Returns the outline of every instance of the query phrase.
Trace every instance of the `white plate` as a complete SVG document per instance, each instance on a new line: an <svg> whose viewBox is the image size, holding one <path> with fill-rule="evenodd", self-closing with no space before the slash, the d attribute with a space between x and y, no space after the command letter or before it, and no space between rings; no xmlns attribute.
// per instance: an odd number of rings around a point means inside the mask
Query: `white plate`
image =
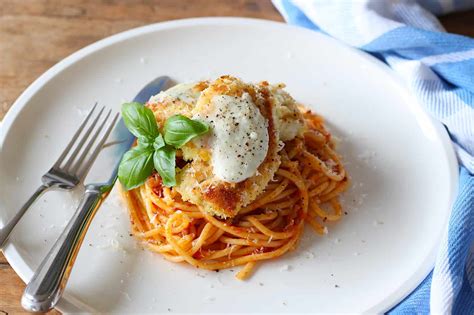
<svg viewBox="0 0 474 315"><path fill-rule="evenodd" d="M60 311L131 312L380 312L389 309L415 288L432 268L440 237L446 225L457 182L457 166L448 136L442 126L425 115L417 101L387 67L380 62L316 32L267 21L233 18L208 18L174 21L147 26L113 36L83 49L62 61L43 75L24 92L5 117L1 133L0 192L1 220L4 224L39 183L40 175L53 163L86 111L94 101L119 108L122 101L131 99L142 86L157 76L167 74L179 81L212 78L222 74L232 74L251 81L286 82L288 91L297 99L325 116L332 132L342 140L339 149L354 183L342 202L348 215L338 224L330 227L327 237L318 237L308 230L298 249L278 260L260 264L253 277L244 283L234 279L235 271L207 272L182 264L167 262L160 256L140 250L129 235L128 215L114 192L94 220L77 260L64 297L59 306ZM78 202L79 193L50 192L31 209L16 229L5 252L7 259L23 280L27 281L56 238Z"/></svg>

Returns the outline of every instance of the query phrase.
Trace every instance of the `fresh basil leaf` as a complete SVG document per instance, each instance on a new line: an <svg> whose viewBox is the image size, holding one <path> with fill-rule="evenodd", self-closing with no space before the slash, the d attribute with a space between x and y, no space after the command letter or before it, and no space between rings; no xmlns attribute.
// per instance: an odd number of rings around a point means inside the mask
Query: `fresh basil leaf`
<svg viewBox="0 0 474 315"><path fill-rule="evenodd" d="M181 115L174 115L167 119L164 126L164 139L166 143L175 147L175 148L179 148L192 139L207 132L209 129L208 125L200 121L196 120L192 120L185 116Z"/></svg>
<svg viewBox="0 0 474 315"><path fill-rule="evenodd" d="M120 163L118 171L118 177L120 181L127 191L137 187L144 183L153 170L153 155L154 149L150 146L143 146L139 145L131 149L125 153Z"/></svg>
<svg viewBox="0 0 474 315"><path fill-rule="evenodd" d="M176 149L171 146L167 145L157 150L156 150L153 156L154 166L157 171L162 179L163 185L170 187L176 185L176 169L175 171L176 163Z"/></svg>
<svg viewBox="0 0 474 315"><path fill-rule="evenodd" d="M124 122L129 131L137 138L145 140L144 142L152 142L158 136L159 132L157 123L154 115L152 111L148 108L137 102L132 102L130 103L125 103L122 105L121 112Z"/></svg>
<svg viewBox="0 0 474 315"><path fill-rule="evenodd" d="M156 151L157 150L165 146L165 143L163 138L161 134L159 134L155 139L153 143L153 147Z"/></svg>
<svg viewBox="0 0 474 315"><path fill-rule="evenodd" d="M154 141L155 140L151 139L152 140L145 138L142 137L137 139L137 146L144 147L142 148L148 147L153 148Z"/></svg>

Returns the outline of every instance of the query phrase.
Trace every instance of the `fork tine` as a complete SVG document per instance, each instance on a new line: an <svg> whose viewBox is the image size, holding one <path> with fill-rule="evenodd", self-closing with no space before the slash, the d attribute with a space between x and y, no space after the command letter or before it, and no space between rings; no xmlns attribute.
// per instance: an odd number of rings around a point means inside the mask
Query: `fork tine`
<svg viewBox="0 0 474 315"><path fill-rule="evenodd" d="M76 159L76 158L83 146L86 141L89 137L90 134L96 125L103 112L105 108L106 107L102 107L97 116L89 127L84 134L79 142L79 143L62 168L63 170L68 171L68 170L72 164Z"/></svg>
<svg viewBox="0 0 474 315"><path fill-rule="evenodd" d="M79 157L75 160L74 164L70 167L69 173L72 174L77 177L77 172L81 167L85 159L90 152L93 145L96 141L99 135L103 130L105 125L109 118L112 111L113 110L109 110L106 115L88 141Z"/></svg>
<svg viewBox="0 0 474 315"><path fill-rule="evenodd" d="M105 117L95 132L89 140L86 146L80 156L71 168L69 172L76 175L77 171L81 166L88 153L90 152L92 147L105 125L111 114L112 110L109 110Z"/></svg>
<svg viewBox="0 0 474 315"><path fill-rule="evenodd" d="M104 134L97 145L93 152L89 158L81 168L80 171L77 176L80 180L83 180L89 169L92 165L95 160L103 147L105 142L110 134L112 130L115 125L119 115L120 114L116 113L112 121L107 128L106 132Z"/></svg>
<svg viewBox="0 0 474 315"><path fill-rule="evenodd" d="M74 144L77 139L89 120L89 119L96 108L97 106L97 102L96 102L82 122L70 141L57 160L53 166L54 167L59 168L60 165L63 161L69 151Z"/></svg>

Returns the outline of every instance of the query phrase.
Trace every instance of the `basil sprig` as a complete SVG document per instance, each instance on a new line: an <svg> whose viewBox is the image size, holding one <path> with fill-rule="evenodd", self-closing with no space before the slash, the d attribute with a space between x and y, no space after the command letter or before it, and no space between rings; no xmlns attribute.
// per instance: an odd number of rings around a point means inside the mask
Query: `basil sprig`
<svg viewBox="0 0 474 315"><path fill-rule="evenodd" d="M143 184L153 171L154 168L159 174L164 185L170 187L176 185L176 150L194 138L209 131L208 125L200 121L191 119L182 115L176 115L172 116L166 120L161 134L153 113L150 109L137 102L123 104L121 112L125 124L127 128L138 140L138 144L125 153L120 163L118 171L118 177L123 186L128 190L135 188Z"/></svg>

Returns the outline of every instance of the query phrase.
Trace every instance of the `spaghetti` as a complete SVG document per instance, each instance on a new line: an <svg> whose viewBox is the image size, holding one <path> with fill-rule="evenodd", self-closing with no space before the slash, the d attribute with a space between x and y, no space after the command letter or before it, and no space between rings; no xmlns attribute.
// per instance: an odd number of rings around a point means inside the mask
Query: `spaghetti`
<svg viewBox="0 0 474 315"><path fill-rule="evenodd" d="M338 221L343 213L338 197L349 185L348 177L338 155L334 150L334 144L329 133L325 128L323 118L307 110L300 108L306 124L306 130L303 135L287 142L280 153L282 160L281 164L273 179L262 194L250 204L242 209L236 217L226 220L218 219L199 209L196 205L183 201L178 193L172 188L162 186L160 177L156 174L149 177L145 184L135 189L122 192L129 210L133 234L150 250L161 254L167 259L174 262L186 262L196 267L209 270L217 270L241 265L245 265L235 276L241 280L248 278L254 269L257 262L276 258L295 248L303 232L305 221L309 224L315 232L321 235L327 233L325 221Z"/></svg>

